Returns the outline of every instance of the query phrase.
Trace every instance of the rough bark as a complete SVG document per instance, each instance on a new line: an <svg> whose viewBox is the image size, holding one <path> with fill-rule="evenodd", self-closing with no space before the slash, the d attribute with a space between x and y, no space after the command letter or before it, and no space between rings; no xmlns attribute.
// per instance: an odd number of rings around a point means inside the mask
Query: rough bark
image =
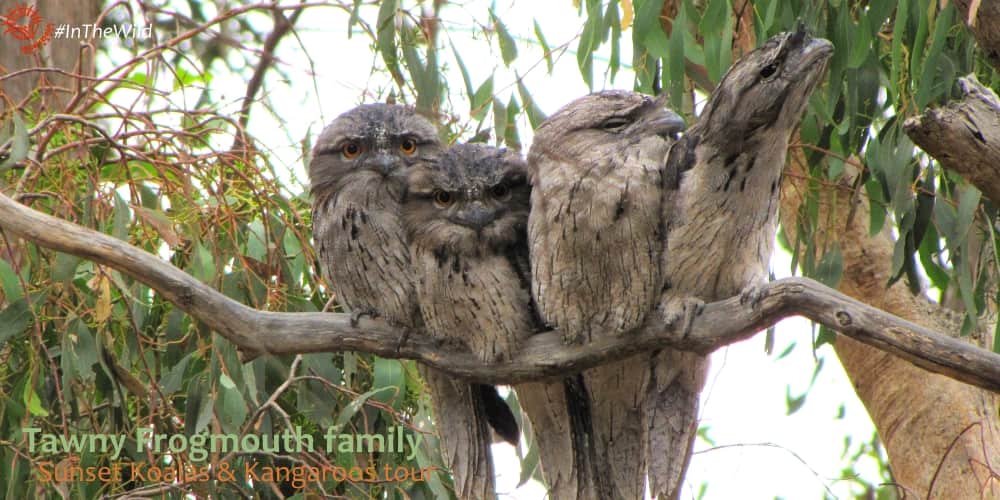
<svg viewBox="0 0 1000 500"><path fill-rule="evenodd" d="M1000 101L994 92L980 83L973 73L959 80L959 85L965 97L960 101L954 101L943 107L929 110L921 115L907 119L904 124L904 130L917 145L940 162L944 168L958 173L995 202L1000 202Z"/></svg>
<svg viewBox="0 0 1000 500"><path fill-rule="evenodd" d="M15 42L11 35L5 34L0 42L0 65L3 71L8 74L31 68L52 68L93 77L92 48L84 50L76 40L51 40L42 46L37 53L23 54L20 47L28 42ZM68 100L73 88L79 80L65 73L48 71L41 72L27 71L0 82L0 93L6 94L10 101L0 98L0 109L4 113L8 111L8 104L13 103L15 109L22 107L36 89L40 91L40 99L29 106L34 108L43 103L50 110L59 110ZM63 0L38 0L24 4L33 4L43 19L38 35L48 22L77 25L95 22L100 12L101 0L83 0L70 2ZM6 14L9 8L4 8L0 14ZM10 7L20 4L14 1ZM17 24L26 24L25 19Z"/></svg>
<svg viewBox="0 0 1000 500"><path fill-rule="evenodd" d="M1000 488L992 478L993 464L1000 464L1000 430L997 425L996 395L946 377L923 370L892 354L841 335L833 345L859 397L865 405L885 445L898 487L917 498L992 498L1000 496ZM932 304L921 296L912 296L904 284L888 287L893 244L888 228L875 236L869 237L866 200L852 198L850 185L841 184L831 188L823 188L820 193L819 226L815 236L818 242L837 241L843 254L844 266L840 290L875 307L935 330L953 333L960 331L957 316ZM784 228L797 228L796 216L808 190L803 155L793 155L782 188L781 221ZM854 214L848 224L847 217L853 208Z"/></svg>
<svg viewBox="0 0 1000 500"><path fill-rule="evenodd" d="M514 383L562 376L617 359L666 346L703 353L752 336L787 316L799 314L877 348L876 353L883 349L922 367L1000 393L1000 355L891 315L808 279L796 278L777 281L762 288L759 302L744 303L737 297L706 305L684 337L654 320L626 337L603 336L584 346L564 346L558 331L533 336L509 363L486 366L472 353L447 350L421 335L411 335L405 345L399 346L400 331L378 320L363 318L353 327L349 315L326 313L279 313L255 310L232 300L157 257L110 236L27 208L0 194L0 237L18 235L41 246L76 255L114 268L150 286L169 301L236 344L246 354L355 351L370 352L385 357L415 359L466 379L486 383Z"/></svg>
<svg viewBox="0 0 1000 500"><path fill-rule="evenodd" d="M950 381L942 381L931 375L912 376L912 384L935 392L917 393L910 397L920 397L918 409L926 409L924 418L914 419L914 424L934 431L910 436L908 444L898 446L898 454L909 454L914 445L935 443L933 448L939 451L948 444L943 438L954 438L954 444L936 477L937 483L925 485L928 496L941 497L954 493L990 497L1000 497L1000 488L992 478L1000 451L1000 432L997 427L997 399L995 395ZM944 168L954 171L980 190L995 203L1000 202L1000 102L992 91L978 82L973 74L958 80L965 98L906 120L904 129L914 142L939 161ZM979 21L986 15L997 16L1000 12L1000 2L991 2L979 9ZM1000 38L994 33L991 46L984 46L993 64L997 65L997 44ZM980 43L988 43L983 37L983 31L995 31L999 25L995 23L990 27L972 26ZM952 411L943 413L931 411L942 404ZM943 330L958 331L957 322L952 322L952 327ZM940 418L947 427L934 427ZM923 386L925 379L934 383L933 387ZM896 473L902 481L901 470ZM966 5L962 12L968 14Z"/></svg>

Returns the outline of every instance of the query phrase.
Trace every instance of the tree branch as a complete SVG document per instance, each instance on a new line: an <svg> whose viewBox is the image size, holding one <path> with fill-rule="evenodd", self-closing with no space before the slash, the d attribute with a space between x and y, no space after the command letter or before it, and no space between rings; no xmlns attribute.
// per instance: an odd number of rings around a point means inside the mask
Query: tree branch
<svg viewBox="0 0 1000 500"><path fill-rule="evenodd" d="M940 162L944 167L961 175L996 203L1000 201L1000 102L995 94L977 80L974 73L959 79L959 85L965 97L960 101L953 101L944 107L927 110L921 115L907 119L904 123L904 130L917 145Z"/></svg>
<svg viewBox="0 0 1000 500"><path fill-rule="evenodd" d="M248 125L251 108L255 101L256 95L263 84L263 78L275 59L274 53L278 43L292 28L304 10L304 6L293 10L290 17L286 18L282 9L274 8L271 14L274 21L274 27L265 40L261 50L260 60L248 82L239 114L240 133L235 135L233 144L230 149L235 150L246 148L246 138L243 133Z"/></svg>
<svg viewBox="0 0 1000 500"><path fill-rule="evenodd" d="M637 353L667 346L704 353L746 338L788 316L801 315L858 340L901 357L918 366L991 391L1000 392L1000 355L933 331L867 305L811 280L796 277L767 284L757 304L742 304L738 297L706 305L686 336L659 322L656 315L636 332L616 338L602 338L583 346L563 346L559 332L549 332L533 336L513 362L486 366L470 353L444 349L425 335L410 335L405 345L398 346L402 331L377 320L362 319L356 328L351 326L349 315L328 313L280 313L255 310L228 298L179 269L153 255L110 236L31 209L0 194L0 227L38 245L79 256L120 270L154 289L169 301L236 344L248 356L316 352L357 351L373 353L384 357L415 359L460 377L487 383L514 383L568 374Z"/></svg>

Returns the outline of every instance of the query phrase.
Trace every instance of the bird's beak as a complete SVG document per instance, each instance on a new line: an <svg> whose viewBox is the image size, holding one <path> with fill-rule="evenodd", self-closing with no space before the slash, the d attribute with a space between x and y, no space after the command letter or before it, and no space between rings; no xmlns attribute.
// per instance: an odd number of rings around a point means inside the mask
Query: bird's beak
<svg viewBox="0 0 1000 500"><path fill-rule="evenodd" d="M496 215L496 211L483 205L483 204L477 201L467 208L460 210L453 216L456 223L473 229L478 232L493 221Z"/></svg>
<svg viewBox="0 0 1000 500"><path fill-rule="evenodd" d="M377 153L370 161L372 168L384 176L389 176L395 171L398 165L398 160L391 155L384 153Z"/></svg>
<svg viewBox="0 0 1000 500"><path fill-rule="evenodd" d="M650 120L648 127L655 133L663 137L669 137L674 138L678 134L686 129L685 123L682 117L668 109L664 108Z"/></svg>

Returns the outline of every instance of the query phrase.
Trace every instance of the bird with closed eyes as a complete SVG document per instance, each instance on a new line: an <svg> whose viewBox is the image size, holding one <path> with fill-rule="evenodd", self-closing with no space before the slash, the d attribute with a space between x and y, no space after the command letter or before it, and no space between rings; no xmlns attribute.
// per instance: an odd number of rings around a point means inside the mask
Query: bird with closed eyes
<svg viewBox="0 0 1000 500"><path fill-rule="evenodd" d="M665 245L662 174L667 151L684 125L680 117L663 106L664 101L628 91L604 91L581 97L557 111L538 127L527 159L533 188L528 228L532 276L532 291L543 321L561 331L566 343L585 343L600 335L621 335L639 326L656 303L662 288L662 255ZM650 375L649 354L642 354L584 371L583 376L589 402L595 452L606 480L604 498L640 499L644 490L647 435L643 407Z"/></svg>
<svg viewBox="0 0 1000 500"><path fill-rule="evenodd" d="M351 310L355 318L361 314L377 316L408 331L423 328L415 287L416 282L410 259L409 245L400 215L400 204L406 189L406 178L409 171L439 157L442 147L436 127L410 107L377 103L361 105L342 114L323 130L316 142L309 168L313 206L313 235L322 272L337 301ZM437 430L443 436L470 434L490 423L504 439L516 441L519 431L513 415L492 385L474 385L472 390L479 405L487 410L485 414L475 414L468 402L470 389L454 390L450 376L419 364L431 392ZM460 498L487 497L493 495L493 475L484 474L486 459L459 449L446 449L441 452L449 461Z"/></svg>
<svg viewBox="0 0 1000 500"><path fill-rule="evenodd" d="M403 220L408 232L412 262L419 276L417 288L421 312L429 333L445 343L471 350L487 365L507 361L516 353L525 339L538 331L541 325L531 302L526 228L531 195L525 162L516 153L479 144L454 145L437 160L411 169ZM578 381L562 381L515 384L519 401L532 426L541 457L542 471L549 488L549 498L597 498L589 486L590 470L585 419L589 409L576 406L582 396Z"/></svg>

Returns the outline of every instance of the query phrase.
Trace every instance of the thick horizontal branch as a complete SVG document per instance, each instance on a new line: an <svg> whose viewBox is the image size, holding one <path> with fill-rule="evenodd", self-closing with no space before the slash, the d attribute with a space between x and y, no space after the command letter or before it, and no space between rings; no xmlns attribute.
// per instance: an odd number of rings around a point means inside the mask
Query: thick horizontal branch
<svg viewBox="0 0 1000 500"><path fill-rule="evenodd" d="M404 346L397 345L403 332L382 322L363 318L354 328L347 315L328 313L280 313L255 310L232 300L161 259L111 236L38 212L0 194L0 225L6 233L13 233L39 245L78 256L115 268L150 286L173 304L212 328L250 355L350 351L370 352L385 357L415 359L460 377L490 383L512 383L567 374L637 353L667 346L704 353L746 338L788 316L801 315L858 340L901 357L921 367L988 390L1000 392L1000 356L951 337L930 330L865 304L811 280L796 277L767 284L756 304L741 304L739 297L706 305L687 335L682 336L653 318L640 330L615 338L602 338L583 346L564 346L557 331L533 336L513 362L496 365L483 365L472 353L446 350L419 332L412 332Z"/></svg>
<svg viewBox="0 0 1000 500"><path fill-rule="evenodd" d="M995 94L971 75L959 79L959 85L964 95L963 100L951 102L944 107L927 110L921 115L907 119L904 124L904 130L915 143L941 163L946 168L959 174L996 203L1000 203L1000 102Z"/></svg>

